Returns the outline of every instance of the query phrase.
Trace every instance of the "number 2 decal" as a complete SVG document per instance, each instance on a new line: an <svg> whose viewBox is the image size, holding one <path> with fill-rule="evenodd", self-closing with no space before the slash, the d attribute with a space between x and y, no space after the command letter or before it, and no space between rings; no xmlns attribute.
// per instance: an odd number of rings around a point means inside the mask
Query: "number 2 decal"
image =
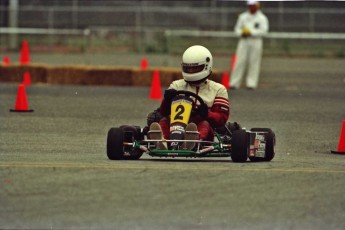
<svg viewBox="0 0 345 230"><path fill-rule="evenodd" d="M187 125L189 120L192 108L192 102L182 99L180 100L174 101L171 106L171 124L173 124L176 122L180 124L184 124Z"/></svg>
<svg viewBox="0 0 345 230"><path fill-rule="evenodd" d="M180 105L178 105L175 110L176 113L177 111L177 113L174 118L174 120L183 120L183 118L182 114L183 114L185 110L184 106Z"/></svg>

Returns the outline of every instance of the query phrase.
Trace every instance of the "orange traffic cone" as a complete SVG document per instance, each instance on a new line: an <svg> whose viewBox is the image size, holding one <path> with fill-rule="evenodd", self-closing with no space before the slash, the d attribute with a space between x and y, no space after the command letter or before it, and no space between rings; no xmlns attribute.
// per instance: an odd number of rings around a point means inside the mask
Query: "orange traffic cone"
<svg viewBox="0 0 345 230"><path fill-rule="evenodd" d="M161 100L162 98L162 92L160 82L160 77L159 72L158 70L154 70L153 75L151 87L150 92L150 99L153 100Z"/></svg>
<svg viewBox="0 0 345 230"><path fill-rule="evenodd" d="M229 76L228 72L224 71L226 72L223 72L221 83L226 89L229 89L230 85L229 87Z"/></svg>
<svg viewBox="0 0 345 230"><path fill-rule="evenodd" d="M140 63L141 69L142 70L146 70L148 67L148 62L146 58L145 57L141 59L141 65Z"/></svg>
<svg viewBox="0 0 345 230"><path fill-rule="evenodd" d="M23 84L26 86L30 86L31 84L31 77L29 72L25 72L23 78Z"/></svg>
<svg viewBox="0 0 345 230"><path fill-rule="evenodd" d="M28 108L28 104L25 87L24 84L20 84L18 87L17 97L16 100L15 109L10 109L10 112L32 112L35 110L29 109Z"/></svg>
<svg viewBox="0 0 345 230"><path fill-rule="evenodd" d="M23 65L31 63L30 62L29 46L27 40L23 40L21 49L20 58L20 64L24 64Z"/></svg>
<svg viewBox="0 0 345 230"><path fill-rule="evenodd" d="M10 64L10 60L8 56L5 56L3 59L3 64L5 65L9 65Z"/></svg>
<svg viewBox="0 0 345 230"><path fill-rule="evenodd" d="M333 151L333 150L330 152L337 154L345 154L345 120L343 120L342 125L342 127L339 140L338 147L337 151Z"/></svg>

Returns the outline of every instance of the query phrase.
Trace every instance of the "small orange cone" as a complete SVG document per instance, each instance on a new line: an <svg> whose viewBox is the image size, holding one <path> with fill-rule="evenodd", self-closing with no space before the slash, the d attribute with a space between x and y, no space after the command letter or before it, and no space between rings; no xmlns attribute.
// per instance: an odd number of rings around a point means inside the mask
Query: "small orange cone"
<svg viewBox="0 0 345 230"><path fill-rule="evenodd" d="M31 84L31 77L29 72L25 72L23 78L23 84L26 86L30 86Z"/></svg>
<svg viewBox="0 0 345 230"><path fill-rule="evenodd" d="M159 72L158 70L154 70L153 75L151 87L150 92L150 99L153 100L161 100L162 98L162 92L160 82L160 77Z"/></svg>
<svg viewBox="0 0 345 230"><path fill-rule="evenodd" d="M21 49L20 58L20 64L24 64L23 65L31 63L30 62L29 46L27 40L23 40Z"/></svg>
<svg viewBox="0 0 345 230"><path fill-rule="evenodd" d="M142 58L141 61L141 65L140 63L141 69L142 70L146 70L148 67L148 62L146 58Z"/></svg>
<svg viewBox="0 0 345 230"><path fill-rule="evenodd" d="M343 120L342 125L342 127L339 140L338 147L337 151L333 151L333 150L330 152L337 154L345 154L345 120Z"/></svg>
<svg viewBox="0 0 345 230"><path fill-rule="evenodd" d="M10 112L32 112L35 110L29 109L28 108L28 104L25 87L24 84L20 84L18 87L17 97L16 100L15 109L10 109Z"/></svg>
<svg viewBox="0 0 345 230"><path fill-rule="evenodd" d="M226 89L229 89L230 85L229 87L229 76L228 72L224 71L226 72L223 72L221 83Z"/></svg>
<svg viewBox="0 0 345 230"><path fill-rule="evenodd" d="M3 59L3 64L5 65L9 65L10 64L10 60L8 56L5 56Z"/></svg>

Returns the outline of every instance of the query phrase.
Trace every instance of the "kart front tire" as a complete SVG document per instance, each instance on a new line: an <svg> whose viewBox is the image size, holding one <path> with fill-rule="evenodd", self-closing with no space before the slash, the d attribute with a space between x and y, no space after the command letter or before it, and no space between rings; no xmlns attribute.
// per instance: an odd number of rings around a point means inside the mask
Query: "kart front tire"
<svg viewBox="0 0 345 230"><path fill-rule="evenodd" d="M144 138L140 130L140 127L138 126L122 125L124 126L120 126L120 128L124 134L123 142L129 142L140 141L144 139ZM124 152L126 152L130 154L131 155L126 155L121 159L130 160L137 160L141 157L143 153L142 150L128 146L126 147L128 148L124 148ZM125 134L125 133L129 134L129 136Z"/></svg>
<svg viewBox="0 0 345 230"><path fill-rule="evenodd" d="M120 128L112 128L108 131L107 142L107 155L110 160L121 160L124 158L123 141L123 130Z"/></svg>
<svg viewBox="0 0 345 230"><path fill-rule="evenodd" d="M140 149L134 148L131 146L124 146L122 142L132 142L135 140L142 140L143 138L140 131L140 127L136 126L131 126L125 125L118 128L112 128L108 131L107 144L107 155L110 160L137 160L141 157L143 153Z"/></svg>
<svg viewBox="0 0 345 230"><path fill-rule="evenodd" d="M232 139L232 147L231 158L233 162L246 162L248 157L247 150L247 134L245 130L237 130L233 132Z"/></svg>

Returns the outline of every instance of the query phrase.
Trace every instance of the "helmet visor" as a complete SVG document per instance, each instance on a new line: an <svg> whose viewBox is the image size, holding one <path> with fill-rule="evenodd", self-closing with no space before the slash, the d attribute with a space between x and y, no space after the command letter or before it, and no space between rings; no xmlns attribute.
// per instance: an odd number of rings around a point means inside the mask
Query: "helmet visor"
<svg viewBox="0 0 345 230"><path fill-rule="evenodd" d="M199 65L190 65L182 64L182 68L183 72L191 74L196 73L198 73L204 70L205 66L205 64Z"/></svg>

